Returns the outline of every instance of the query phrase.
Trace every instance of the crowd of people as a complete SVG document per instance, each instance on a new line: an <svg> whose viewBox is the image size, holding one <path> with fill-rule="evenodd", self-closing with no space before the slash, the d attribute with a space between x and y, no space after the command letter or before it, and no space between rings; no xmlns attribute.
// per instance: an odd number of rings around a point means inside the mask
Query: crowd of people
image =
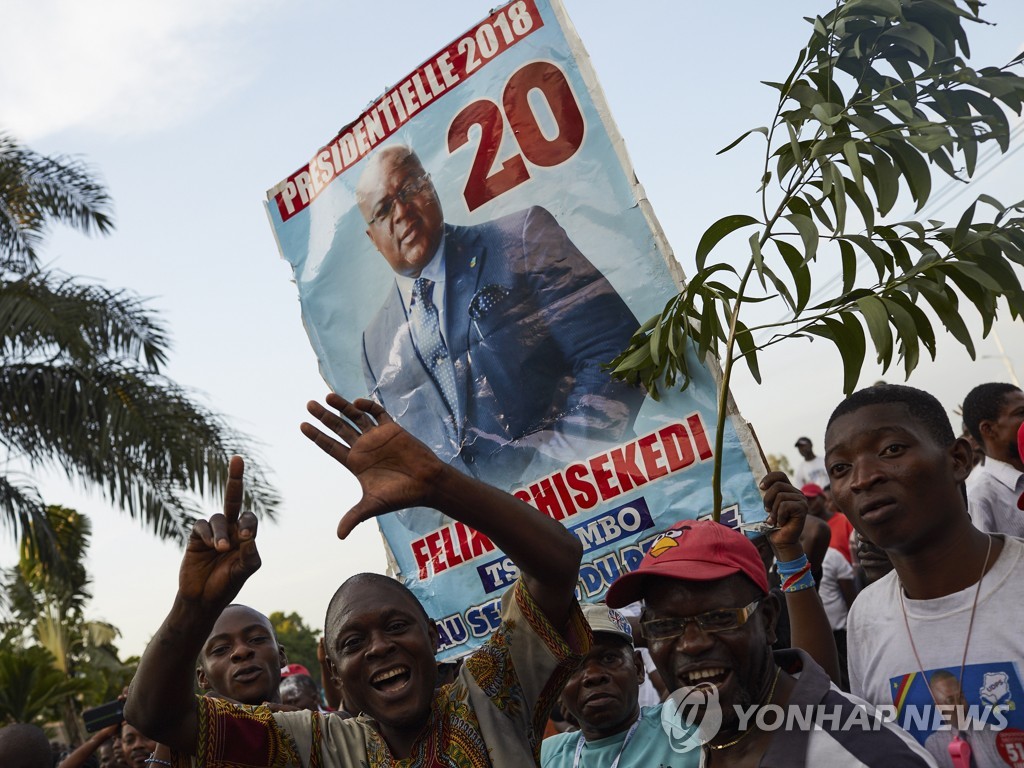
<svg viewBox="0 0 1024 768"><path fill-rule="evenodd" d="M437 663L438 629L414 595L399 580L359 573L342 583L327 607L319 671L289 663L266 616L232 600L259 565L256 518L241 510L244 466L233 458L223 513L197 523L186 548L177 590L165 620L144 653L125 700L124 722L104 728L59 761L60 768L236 767L355 768L359 766L531 766L574 768L807 765L996 768L1024 764L1024 732L1016 714L1023 698L1024 622L1017 608L1024 577L1024 392L1009 384L983 384L963 400L964 436L956 437L943 405L926 391L879 383L841 401L828 420L821 457L808 436L796 442L803 460L792 476L772 471L760 481L767 516L764 532L753 537L712 520L681 520L654 541L638 567L615 580L602 603L579 605L575 593L583 546L564 526L521 501L449 466L402 428L377 403L332 395L307 407L318 424L302 424L306 436L358 478L363 496L338 525L342 539L360 522L397 510L428 506L485 534L515 563L520 577L503 598L501 626L483 645L458 663ZM0 766L50 768L58 764L41 729L19 723L0 729Z"/></svg>

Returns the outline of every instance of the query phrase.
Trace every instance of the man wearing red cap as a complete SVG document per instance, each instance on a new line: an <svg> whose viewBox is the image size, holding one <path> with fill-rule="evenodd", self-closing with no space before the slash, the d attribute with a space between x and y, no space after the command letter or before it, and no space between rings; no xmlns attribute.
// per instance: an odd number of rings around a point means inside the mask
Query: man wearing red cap
<svg viewBox="0 0 1024 768"><path fill-rule="evenodd" d="M803 650L771 651L780 604L770 592L765 569L754 545L741 533L711 520L679 522L656 541L636 570L617 579L605 598L613 608L641 599L645 605L641 627L658 670L676 698L688 699L695 688L710 692L700 712L705 765L801 765L810 761L831 766L933 766L932 758L906 732L878 720L833 686L825 672ZM806 503L801 494L787 484L773 484L771 474L762 482L770 521L781 525L771 536L792 615L797 595L816 600L807 562L798 542ZM705 731L705 722L721 714L718 732ZM817 727L789 717L792 712L813 717ZM761 714L767 711L782 712L782 723ZM794 620L794 645L803 645L797 638L799 620Z"/></svg>
<svg viewBox="0 0 1024 768"><path fill-rule="evenodd" d="M321 704L319 690L313 678L307 673L299 672L283 676L279 688L279 696L282 704L304 710L328 712Z"/></svg>
<svg viewBox="0 0 1024 768"><path fill-rule="evenodd" d="M851 547L850 540L854 529L852 525L843 513L835 508L829 494L820 486L813 483L803 485L801 491L808 500L810 514L822 520L828 524L830 531L830 539L829 546L835 549L843 556L847 563L851 563Z"/></svg>

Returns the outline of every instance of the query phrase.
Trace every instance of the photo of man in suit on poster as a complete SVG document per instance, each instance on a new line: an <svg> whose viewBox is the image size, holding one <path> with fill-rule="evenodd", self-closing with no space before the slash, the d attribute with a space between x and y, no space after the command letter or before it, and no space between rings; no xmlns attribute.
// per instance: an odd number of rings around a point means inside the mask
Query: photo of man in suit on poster
<svg viewBox="0 0 1024 768"><path fill-rule="evenodd" d="M446 225L436 189L413 149L399 145L382 148L369 158L356 187L356 201L367 226L365 233L396 274L382 305L363 333L363 370L369 392L403 425L447 459L482 477L517 479L524 468L539 458L553 464L588 454L588 443L606 445L628 439L644 396L643 390L612 379L603 366L623 350L640 324L610 283L576 247L548 210L537 206L472 226Z"/></svg>

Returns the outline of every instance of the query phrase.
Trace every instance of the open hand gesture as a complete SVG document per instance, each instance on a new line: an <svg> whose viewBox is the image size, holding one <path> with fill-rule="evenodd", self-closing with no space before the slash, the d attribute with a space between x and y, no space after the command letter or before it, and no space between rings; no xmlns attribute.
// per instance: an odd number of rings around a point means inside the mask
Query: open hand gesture
<svg viewBox="0 0 1024 768"><path fill-rule="evenodd" d="M251 512L240 513L243 496L243 478L244 464L241 457L233 456L229 465L229 478L225 489L223 513L195 523L187 545L179 574L179 598L189 602L198 603L200 608L217 614L234 599L244 583L262 564L255 543L257 519Z"/></svg>
<svg viewBox="0 0 1024 768"><path fill-rule="evenodd" d="M364 398L351 402L332 392L326 396L326 404L341 413L340 417L314 400L307 403L307 410L325 427L339 437L340 442L309 423L301 423L302 433L354 474L362 487L363 498L344 515L337 529L338 538L344 538L361 522L388 512L420 505L429 505L434 493L436 476L445 466L425 445L399 426L379 404Z"/></svg>
<svg viewBox="0 0 1024 768"><path fill-rule="evenodd" d="M800 540L808 510L806 497L790 483L785 473L776 471L767 474L759 485L764 495L764 504L767 514L766 522L779 529L766 534L778 558L784 560L796 559L803 553ZM788 553L795 553L791 558Z"/></svg>

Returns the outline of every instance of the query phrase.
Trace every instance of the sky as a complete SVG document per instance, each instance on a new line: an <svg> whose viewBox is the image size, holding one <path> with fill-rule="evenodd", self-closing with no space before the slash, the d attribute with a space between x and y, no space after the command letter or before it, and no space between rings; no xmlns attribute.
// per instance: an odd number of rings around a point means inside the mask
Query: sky
<svg viewBox="0 0 1024 768"><path fill-rule="evenodd" d="M344 543L333 536L338 519L358 498L358 485L298 433L306 402L327 392L301 322L289 266L280 258L261 203L267 190L297 168L379 94L488 13L490 4L467 0L382 2L233 0L142 3L125 0L6 0L0 42L8 66L0 72L0 127L42 153L82 155L97 171L115 200L117 230L109 237L90 238L68 230L55 230L42 252L45 266L142 295L170 328L174 342L167 373L253 438L283 498L278 520L263 524L258 538L264 567L244 588L238 599L264 612L295 611L319 629L328 599L342 579L361 570L384 572L383 549L375 525L363 524ZM759 81L785 79L809 33L803 17L828 11L831 2L791 0L785 3L564 0L586 47L641 183L685 272L693 273L693 252L703 230L722 215L756 211L761 148L751 142L723 156L715 153L742 132L771 120L775 93ZM88 616L119 627L122 656L140 653L171 605L181 554L178 544L159 541L99 496L51 471L37 474L46 501L76 508L92 517L94 535L88 565L93 581ZM732 394L767 451L796 461L796 438L807 434L820 446L828 415L843 395L840 358L826 343L793 340L762 353L763 385L738 370ZM974 385L1024 375L1024 324L1002 318L973 361L956 344L940 340L938 361L922 363L909 382L936 394L952 414ZM1024 48L1024 5L1017 0L991 0L984 13L994 25L970 29L974 65L1002 64ZM926 217L951 220L981 191L1009 203L1019 197L1024 154L982 163L977 183L950 186ZM15 542L0 533L0 566L15 561ZM838 272L837 263L821 263L815 270L816 286ZM861 386L883 377L880 371L866 364ZM913 208L902 199L895 216L907 219ZM894 367L883 378L902 382L902 371Z"/></svg>

